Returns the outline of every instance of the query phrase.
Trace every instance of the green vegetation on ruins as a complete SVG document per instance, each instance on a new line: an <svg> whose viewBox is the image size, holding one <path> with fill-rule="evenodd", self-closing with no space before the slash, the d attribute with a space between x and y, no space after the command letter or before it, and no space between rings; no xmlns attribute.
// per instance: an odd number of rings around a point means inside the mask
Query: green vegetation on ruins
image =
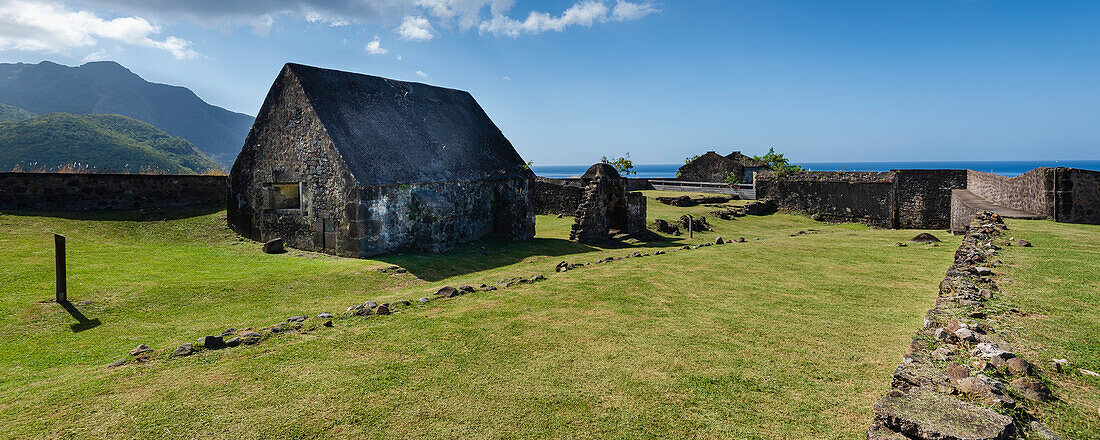
<svg viewBox="0 0 1100 440"><path fill-rule="evenodd" d="M573 218L538 217L536 239L519 243L482 241L442 255L402 254L371 260L346 259L299 251L269 256L225 228L224 212L191 212L186 215L78 214L59 217L19 213L0 218L0 369L0 438L362 438L423 437L614 438L860 438L869 423L874 402L888 390L890 376L931 304L960 239L933 230L943 244L892 246L923 231L873 229L851 224L829 225L786 213L721 220L708 214L712 207L675 208L655 202L654 196L681 194L648 192L649 219L676 220L683 213L707 217L715 231L594 247L566 240ZM1099 371L1096 227L1037 221L1014 221L1009 233L1035 242L1035 248L1006 249L1003 288L1022 310L1034 310L1019 332L1040 366L1048 356L1066 357L1083 368ZM292 316L322 313L334 313L334 328L274 336L259 344L168 359L174 347L229 328L268 327ZM1055 395L1066 399L1043 409L1049 425L1073 438L1096 438L1097 380L1069 375L1056 380ZM548 280L406 307L389 316L348 317L341 312L370 298L382 303L430 296L440 285L499 284L501 279L541 274ZM68 235L70 297L85 325L52 300L53 260L50 231ZM717 236L747 241L637 258L554 273L558 261L581 263L714 241ZM151 363L105 368L140 343L157 350ZM409 270L403 274L379 271L393 264Z"/></svg>
<svg viewBox="0 0 1100 440"><path fill-rule="evenodd" d="M0 171L54 171L72 169L95 172L197 174L220 171L220 167L183 138L171 136L154 126L125 116L104 114L78 115L63 113L54 113L32 118L0 123Z"/></svg>

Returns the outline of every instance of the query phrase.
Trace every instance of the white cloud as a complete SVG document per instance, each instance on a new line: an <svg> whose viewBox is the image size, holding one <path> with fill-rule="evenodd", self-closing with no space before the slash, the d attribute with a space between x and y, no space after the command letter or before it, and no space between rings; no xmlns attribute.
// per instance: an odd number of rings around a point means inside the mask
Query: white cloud
<svg viewBox="0 0 1100 440"><path fill-rule="evenodd" d="M20 0L0 0L0 51L9 49L55 53L62 53L70 49L95 46L102 40L112 40L131 45L167 51L178 59L191 59L201 56L191 48L192 42L170 35L162 40L153 39L153 35L160 33L161 29L143 18L134 16L105 19L90 11L71 9L59 4L43 4Z"/></svg>
<svg viewBox="0 0 1100 440"><path fill-rule="evenodd" d="M502 80L510 82L512 81L512 78L508 76L504 76L503 75Z"/></svg>
<svg viewBox="0 0 1100 440"><path fill-rule="evenodd" d="M399 61L403 61L403 57L400 55L396 55L396 59Z"/></svg>
<svg viewBox="0 0 1100 440"><path fill-rule="evenodd" d="M572 4L557 16L551 11L531 11L516 19L510 15L517 0L270 0L256 1L234 0L53 0L87 5L97 11L109 10L157 20L168 25L188 21L205 26L250 26L258 35L267 35L274 25L294 20L331 26L365 25L370 26L395 26L397 36L410 41L426 41L438 36L437 28L466 30L477 29L484 34L515 37L553 31L561 32L571 27L590 27L603 23L638 20L661 11L649 0L573 0Z"/></svg>
<svg viewBox="0 0 1100 440"><path fill-rule="evenodd" d="M400 26L396 29L399 36L405 40L416 41L427 41L434 37L433 33L434 29L427 18L422 17L406 16L403 20Z"/></svg>
<svg viewBox="0 0 1100 440"><path fill-rule="evenodd" d="M423 78L426 78L430 76L424 72L420 70L418 70L414 73L419 76Z"/></svg>
<svg viewBox="0 0 1100 440"><path fill-rule="evenodd" d="M376 36L375 35L374 39L365 46L365 50L369 53L373 55L380 55L388 53L390 51L381 46L380 37Z"/></svg>
<svg viewBox="0 0 1100 440"><path fill-rule="evenodd" d="M606 2L594 0L586 0L575 4L556 17L545 12L531 11L524 21L514 19L503 14L494 14L490 20L482 21L477 28L481 31L497 35L516 37L525 34L537 34L549 31L561 32L572 26L592 27L595 23L602 22L636 20L648 15L659 11L649 3L634 3L618 0L614 7L610 8Z"/></svg>
<svg viewBox="0 0 1100 440"><path fill-rule="evenodd" d="M81 64L90 62L106 60L108 57L107 51L103 49L99 50L89 54L81 59Z"/></svg>
<svg viewBox="0 0 1100 440"><path fill-rule="evenodd" d="M617 21L627 21L641 19L648 15L659 12L656 7L649 3L632 3L621 0L618 0L612 12L612 17Z"/></svg>

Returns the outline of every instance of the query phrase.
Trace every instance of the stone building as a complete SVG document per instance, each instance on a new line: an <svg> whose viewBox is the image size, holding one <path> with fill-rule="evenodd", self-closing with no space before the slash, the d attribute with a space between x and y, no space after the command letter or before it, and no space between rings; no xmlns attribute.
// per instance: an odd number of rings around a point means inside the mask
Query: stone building
<svg viewBox="0 0 1100 440"><path fill-rule="evenodd" d="M575 212L575 219L569 239L582 242L594 242L608 239L615 231L634 235L646 232L646 201L641 192L627 192L627 179L621 177L613 166L601 162L592 166L580 177L585 191Z"/></svg>
<svg viewBox="0 0 1100 440"><path fill-rule="evenodd" d="M720 155L713 151L708 152L679 168L677 177L681 180L699 182L716 182L725 183L729 174L737 175L742 183L753 183L753 173L768 169L766 164L736 151L726 156Z"/></svg>
<svg viewBox="0 0 1100 440"><path fill-rule="evenodd" d="M273 84L231 172L229 182L228 223L236 232L256 240L283 238L290 247L359 258L406 249L437 252L489 235L515 240L530 239L534 234L534 213L528 199L534 176L518 153L468 92L295 64L286 64Z"/></svg>

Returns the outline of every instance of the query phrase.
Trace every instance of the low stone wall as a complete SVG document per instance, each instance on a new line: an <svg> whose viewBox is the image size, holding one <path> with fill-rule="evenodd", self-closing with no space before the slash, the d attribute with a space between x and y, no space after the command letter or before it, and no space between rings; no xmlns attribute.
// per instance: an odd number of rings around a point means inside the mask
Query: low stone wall
<svg viewBox="0 0 1100 440"><path fill-rule="evenodd" d="M894 173L886 172L875 173L867 172L806 172L780 177L757 178L757 199L772 199L783 209L805 213L825 221L856 222L882 227L894 227L895 203Z"/></svg>
<svg viewBox="0 0 1100 440"><path fill-rule="evenodd" d="M10 173L0 173L0 210L55 211L119 210L178 208L211 205L225 206L228 190L227 176L183 175L96 174L44 173Z"/></svg>
<svg viewBox="0 0 1100 440"><path fill-rule="evenodd" d="M997 265L996 252L1001 245L1031 246L1021 239L1009 244L1003 241L1004 222L995 214L980 212L973 216L967 233L955 254L955 260L939 287L939 295L933 308L927 312L924 322L892 376L890 391L874 405L874 420L867 432L868 440L970 438L985 439L1058 438L1028 411L1031 402L1050 400L1052 396L1041 376L1041 370L1013 353L1007 338L1000 333L1009 312L1003 307L987 307L987 303L1001 295L992 276Z"/></svg>

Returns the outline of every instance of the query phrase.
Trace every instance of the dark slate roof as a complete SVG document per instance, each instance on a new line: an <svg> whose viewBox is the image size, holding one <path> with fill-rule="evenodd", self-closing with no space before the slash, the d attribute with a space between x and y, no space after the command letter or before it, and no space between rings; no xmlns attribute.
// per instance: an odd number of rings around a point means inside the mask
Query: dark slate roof
<svg viewBox="0 0 1100 440"><path fill-rule="evenodd" d="M598 163L591 166L580 178L586 180L603 179L620 179L622 178L616 169L611 165L604 163Z"/></svg>
<svg viewBox="0 0 1100 440"><path fill-rule="evenodd" d="M514 148L468 92L347 72L319 68L290 63L283 68L296 76L314 110L358 183L365 186L436 182L493 180L535 177Z"/></svg>
<svg viewBox="0 0 1100 440"><path fill-rule="evenodd" d="M744 167L766 167L768 166L765 162L755 159L752 157L745 155L738 151L735 151L726 157L737 162Z"/></svg>

